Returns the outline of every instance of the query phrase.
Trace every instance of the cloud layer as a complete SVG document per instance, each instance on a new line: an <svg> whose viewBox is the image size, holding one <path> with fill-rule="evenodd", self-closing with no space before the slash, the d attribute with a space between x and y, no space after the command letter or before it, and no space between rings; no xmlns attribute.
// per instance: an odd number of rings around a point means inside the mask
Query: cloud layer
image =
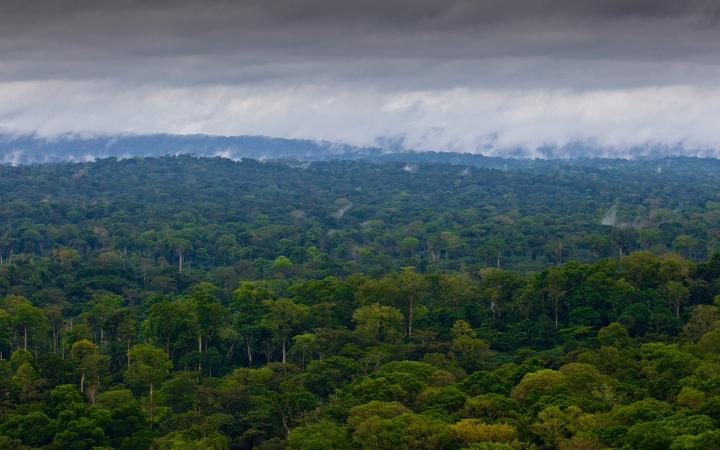
<svg viewBox="0 0 720 450"><path fill-rule="evenodd" d="M476 151L499 155L519 147L530 149L581 141L593 143L612 152L643 144L681 145L692 152L720 149L720 129L713 124L720 111L720 3L713 1L580 0L476 1L403 0L399 1L206 1L55 1L25 2L11 0L0 3L0 128L15 132L34 132L50 136L69 132L92 133L152 132L266 135L334 140L360 145L390 142L417 149Z"/></svg>

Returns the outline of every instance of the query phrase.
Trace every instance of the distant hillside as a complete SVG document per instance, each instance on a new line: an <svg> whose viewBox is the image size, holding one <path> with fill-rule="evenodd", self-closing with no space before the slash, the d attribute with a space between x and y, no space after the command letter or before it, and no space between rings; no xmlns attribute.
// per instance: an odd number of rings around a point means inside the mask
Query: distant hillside
<svg viewBox="0 0 720 450"><path fill-rule="evenodd" d="M96 158L109 157L158 156L184 154L193 154L199 156L218 156L234 159L249 158L261 160L267 159L318 160L326 159L335 155L367 155L382 152L376 148L363 148L340 144L307 140L273 138L257 136L239 136L179 135L156 134L154 135L135 135L84 137L70 135L49 139L28 135L20 136L0 135L0 162L11 165L37 163L75 161L90 161Z"/></svg>
<svg viewBox="0 0 720 450"><path fill-rule="evenodd" d="M525 149L507 149L507 157L487 156L480 154L405 150L393 144L387 148L373 147L361 147L324 141L248 136L177 135L163 134L141 135L113 135L86 137L75 135L66 135L54 138L45 138L34 135L0 135L0 164L11 165L42 163L91 161L106 157L127 158L139 156L152 157L171 155L189 154L204 157L222 157L235 160L246 158L258 160L323 161L336 159L351 160L362 159L374 162L438 163L502 169L542 167L552 164L591 166L602 168L628 163L623 157L630 155L636 160L659 160L682 155L716 158L716 152L711 149L703 151L689 151L681 147L653 146L635 147L623 150L617 149L606 149L582 143L574 143L559 147L545 147L532 151Z"/></svg>

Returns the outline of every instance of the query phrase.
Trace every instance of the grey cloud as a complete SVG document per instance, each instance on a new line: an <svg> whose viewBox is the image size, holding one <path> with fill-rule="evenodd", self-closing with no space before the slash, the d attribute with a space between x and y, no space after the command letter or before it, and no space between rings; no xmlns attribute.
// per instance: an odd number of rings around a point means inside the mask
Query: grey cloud
<svg viewBox="0 0 720 450"><path fill-rule="evenodd" d="M309 62L393 58L429 61L478 60L502 57L626 60L648 60L687 59L713 63L718 52L716 41L720 36L716 21L720 5L714 1L574 0L503 0L477 1L467 0L335 1L327 0L293 1L169 1L147 2L120 0L116 1L51 1L31 2L12 0L0 3L0 53L13 70L3 70L4 76L51 76L55 67L59 76L82 76L85 68L94 62L105 63L106 76L128 64L142 68L156 59L175 59L180 66L194 62L219 66L245 64L254 60L285 58L304 58ZM147 77L152 78L153 70L146 68Z"/></svg>
<svg viewBox="0 0 720 450"><path fill-rule="evenodd" d="M720 136L709 119L716 116L720 75L720 2L713 0L370 0L362 1L306 0L296 1L142 0L3 0L0 4L0 127L51 134L66 131L101 132L169 132L244 133L340 140L363 145L372 144L377 139L397 136L410 147L497 152L516 145L535 146L579 140L593 140L612 147L654 141L698 147L720 145Z"/></svg>

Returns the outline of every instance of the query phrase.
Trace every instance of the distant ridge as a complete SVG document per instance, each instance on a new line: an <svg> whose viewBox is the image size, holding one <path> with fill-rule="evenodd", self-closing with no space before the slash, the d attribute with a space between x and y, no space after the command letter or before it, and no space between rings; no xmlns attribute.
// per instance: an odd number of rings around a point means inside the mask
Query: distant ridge
<svg viewBox="0 0 720 450"><path fill-rule="evenodd" d="M158 134L136 135L132 134L87 136L69 134L48 138L32 134L3 134L0 130L0 165L20 165L40 163L81 162L110 157L122 158L147 157L187 154L203 157L221 157L236 160L246 158L261 160L321 161L335 159L408 162L443 163L503 169L509 167L542 165L544 160L563 160L567 164L586 164L590 160L596 160L592 165L597 165L600 160L608 162L627 158L639 160L657 160L672 157L684 157L717 158L720 154L716 149L687 150L680 145L671 146L650 144L623 149L607 149L580 142L575 142L557 147L547 146L532 150L520 148L506 149L501 156L488 156L477 153L443 152L405 150L396 145L371 147L362 147L325 141L277 138L262 136L222 136L198 134L188 135Z"/></svg>
<svg viewBox="0 0 720 450"><path fill-rule="evenodd" d="M260 136L229 136L156 134L146 135L113 135L86 137L74 135L66 135L50 138L45 138L34 135L7 135L0 135L0 162L13 165L39 163L91 161L97 158L113 157L124 158L139 156L158 156L188 154L206 157L223 157L231 159L253 158L258 160L271 159L288 159L306 161L320 160L339 155L353 155L360 156L383 153L380 148L365 148L327 142L308 140L275 138Z"/></svg>

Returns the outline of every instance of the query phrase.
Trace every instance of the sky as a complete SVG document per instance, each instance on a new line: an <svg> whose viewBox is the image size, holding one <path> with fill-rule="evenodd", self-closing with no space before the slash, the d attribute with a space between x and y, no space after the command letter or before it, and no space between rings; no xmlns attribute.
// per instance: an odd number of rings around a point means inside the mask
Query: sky
<svg viewBox="0 0 720 450"><path fill-rule="evenodd" d="M685 154L720 154L720 1L714 0L347 0L154 0L1 0L0 5L0 132L33 133L48 137L68 134L156 133L246 135L318 139L364 146L380 145L422 150L460 151L499 155L521 150L532 156L542 147L584 143L605 156L632 152L636 146L667 146Z"/></svg>

